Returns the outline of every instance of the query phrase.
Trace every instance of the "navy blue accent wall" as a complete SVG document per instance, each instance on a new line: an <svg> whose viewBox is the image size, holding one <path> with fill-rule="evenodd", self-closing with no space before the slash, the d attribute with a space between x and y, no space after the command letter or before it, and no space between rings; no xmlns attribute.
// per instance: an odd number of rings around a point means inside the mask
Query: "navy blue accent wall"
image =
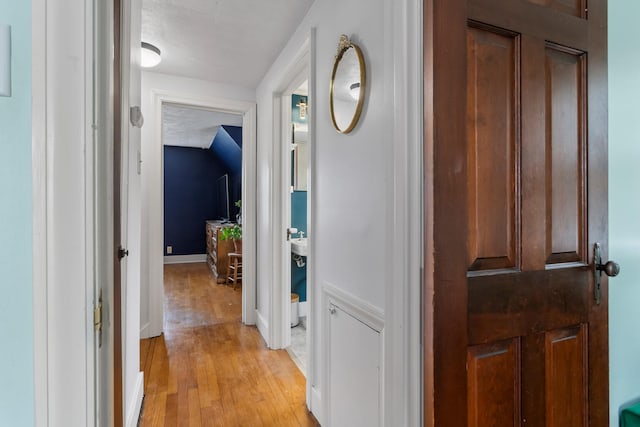
<svg viewBox="0 0 640 427"><path fill-rule="evenodd" d="M300 231L307 233L307 191L294 191L291 195L291 227L297 228ZM306 301L307 285L306 287L307 271L306 265L303 267L298 267L292 256L291 265L291 291L299 295L300 299L300 303Z"/></svg>
<svg viewBox="0 0 640 427"><path fill-rule="evenodd" d="M242 127L236 126L224 125L220 127L223 128L228 134L237 144L241 149L243 145L242 134Z"/></svg>
<svg viewBox="0 0 640 427"><path fill-rule="evenodd" d="M211 144L210 149L221 159L229 173L230 180L229 185L230 212L231 220L235 220L236 215L240 210L235 206L235 202L241 199L242 195L241 181L242 159L242 127L222 125L219 129Z"/></svg>
<svg viewBox="0 0 640 427"><path fill-rule="evenodd" d="M196 148L165 146L164 151L164 246L165 256L167 246L173 246L172 255L181 255L202 254L206 253L205 221L213 218L216 211L215 183L219 177L227 172L225 166L213 151Z"/></svg>
<svg viewBox="0 0 640 427"><path fill-rule="evenodd" d="M231 171L233 175L241 173L242 159L242 154L241 143L236 142L226 129L230 127L221 126L215 136L210 147L211 152L212 151L216 153L225 165L227 169Z"/></svg>

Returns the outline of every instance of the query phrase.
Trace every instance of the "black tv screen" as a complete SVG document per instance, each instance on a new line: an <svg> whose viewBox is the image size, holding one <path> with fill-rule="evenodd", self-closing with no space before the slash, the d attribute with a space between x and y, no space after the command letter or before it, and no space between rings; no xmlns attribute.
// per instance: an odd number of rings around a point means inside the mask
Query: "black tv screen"
<svg viewBox="0 0 640 427"><path fill-rule="evenodd" d="M216 194L216 217L223 220L228 221L230 218L229 191L229 179L228 174L224 174L216 180L216 184L215 188Z"/></svg>

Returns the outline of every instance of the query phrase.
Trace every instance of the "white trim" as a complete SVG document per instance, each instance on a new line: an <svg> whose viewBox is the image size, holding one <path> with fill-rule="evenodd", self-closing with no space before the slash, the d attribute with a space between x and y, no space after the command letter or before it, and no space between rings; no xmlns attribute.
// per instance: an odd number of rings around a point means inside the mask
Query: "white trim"
<svg viewBox="0 0 640 427"><path fill-rule="evenodd" d="M245 268L243 274L242 305L242 319L244 324L255 324L256 292L256 231L257 227L256 192L256 102L240 101L214 97L201 97L187 92L151 89L152 111L155 121L152 140L158 145L157 149L161 149L162 131L162 104L168 103L192 106L224 112L243 115L242 197L243 201L242 211L243 223L243 256ZM162 333L164 324L163 301L164 290L162 280L149 282L149 320L150 324L149 333L155 336ZM162 207L164 203L164 191L161 190L160 206L149 206L149 209L162 212L160 221L156 224L150 224L154 229L151 233L158 237L164 235L163 231L164 213ZM153 258L162 253L162 244L158 247L148 247L149 257ZM149 275L154 276L153 272L149 268ZM162 179L162 187L164 187L164 179Z"/></svg>
<svg viewBox="0 0 640 427"><path fill-rule="evenodd" d="M152 338L152 337L150 334L150 322L147 322L143 325L141 325L140 332L140 337L141 339Z"/></svg>
<svg viewBox="0 0 640 427"><path fill-rule="evenodd" d="M48 413L48 360L49 356L48 335L48 276L47 255L48 251L47 206L47 167L46 78L46 0L32 0L32 128L32 189L33 211L33 276L32 280L33 288L34 355L34 393L35 409L34 414L35 426L44 427L49 424Z"/></svg>
<svg viewBox="0 0 640 427"><path fill-rule="evenodd" d="M422 0L384 0L391 32L385 52L391 52L392 56L385 59L385 64L390 65L394 78L389 101L394 103L393 134L393 192L395 199L391 205L395 208L390 212L391 260L387 280L385 295L386 323L384 337L383 379L384 413L383 426L406 425L422 425L422 383L421 278L423 238L423 155L422 151L423 129L422 18Z"/></svg>
<svg viewBox="0 0 640 427"><path fill-rule="evenodd" d="M256 315L257 303L256 299L257 289L257 169L257 107L255 103L250 103L245 111L243 117L243 130L242 185L243 251L243 279L242 302L242 322L247 325L255 325L257 320Z"/></svg>
<svg viewBox="0 0 640 427"><path fill-rule="evenodd" d="M276 90L273 95L273 138L272 142L273 160L272 194L274 195L271 206L271 216L278 225L271 230L273 265L270 295L270 308L269 312L271 331L269 338L269 347L275 349L285 348L290 345L291 336L290 327L290 310L284 309L290 305L291 280L290 263L291 249L286 237L287 228L290 227L290 146L285 142L290 140L289 126L291 119L291 93L305 81L309 79L310 63L310 39L306 38L301 43L296 53L292 58L290 64L283 73ZM309 144L314 144L310 137Z"/></svg>
<svg viewBox="0 0 640 427"><path fill-rule="evenodd" d="M207 254L193 254L189 255L178 255L164 256L164 264L172 264L193 263L201 263L206 262L207 258Z"/></svg>
<svg viewBox="0 0 640 427"><path fill-rule="evenodd" d="M104 261L108 262L113 260L99 260L96 256L96 242L99 237L95 221L95 201L98 196L96 190L96 169L100 167L95 162L94 119L94 105L95 101L94 90L94 61L96 52L94 50L94 4L86 4L85 9L84 23L85 33L85 56L84 61L85 71L84 82L85 114L83 126L84 136L83 144L85 149L84 162L84 192L85 218L84 233L85 247L84 251L85 273L85 313L84 317L86 354L86 388L86 425L96 424L98 411L97 394L98 377L97 348L95 334L93 309L96 299L95 284L99 261Z"/></svg>
<svg viewBox="0 0 640 427"><path fill-rule="evenodd" d="M261 314L258 310L255 310L255 315L257 320L256 324L258 330L263 338L269 336L269 325L266 319Z"/></svg>
<svg viewBox="0 0 640 427"><path fill-rule="evenodd" d="M385 326L385 311L362 299L328 282L323 282L323 290L327 303L327 309L332 304L340 308L347 313L371 328L378 332L382 332Z"/></svg>
<svg viewBox="0 0 640 427"><path fill-rule="evenodd" d="M135 388L134 397L131 401L127 413L129 414L126 421L126 427L136 427L138 423L144 395L144 372L139 372L137 376Z"/></svg>
<svg viewBox="0 0 640 427"><path fill-rule="evenodd" d="M310 408L319 408L313 413L320 425L324 424L323 412L319 409L323 408L322 403L322 395L320 390L316 387L310 385L310 397L311 403ZM309 372L308 370L307 379L309 376ZM311 381L307 381L308 385Z"/></svg>
<svg viewBox="0 0 640 427"><path fill-rule="evenodd" d="M91 337L93 324L88 322L93 292L93 283L86 280L93 275L94 267L90 245L93 240L94 224L88 216L93 200L93 188L89 188L94 169L86 149L91 134L92 106L93 3L76 0L62 4L61 0L32 2L33 91L32 95L33 161L34 238L44 238L35 244L33 265L34 319L34 367L35 411L37 425L57 425L63 421L69 425L94 425L94 355ZM63 58L74 58L71 62Z"/></svg>
<svg viewBox="0 0 640 427"><path fill-rule="evenodd" d="M316 344L319 338L319 329L317 325L321 325L321 322L316 322L315 308L321 299L320 293L313 281L315 277L315 256L316 252L313 237L308 242L309 253L307 259L307 299L308 305L306 326L307 330L307 362L308 370L306 386L306 403L309 410L315 415L320 423L323 416L321 400L321 395L316 386L319 382L318 374L319 370L316 365L321 361L316 358ZM309 45L310 55L309 64L308 131L308 140L309 138L307 185L308 192L307 203L307 236L314 236L314 225L316 204L315 193L315 175L317 170L315 166L316 152L316 135L315 130L316 104L316 27L311 27L309 35Z"/></svg>

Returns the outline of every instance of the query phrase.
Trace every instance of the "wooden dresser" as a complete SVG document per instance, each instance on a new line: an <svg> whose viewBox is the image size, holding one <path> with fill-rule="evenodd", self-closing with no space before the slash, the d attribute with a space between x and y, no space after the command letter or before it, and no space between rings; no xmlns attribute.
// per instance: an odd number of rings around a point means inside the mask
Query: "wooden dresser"
<svg viewBox="0 0 640 427"><path fill-rule="evenodd" d="M212 272L217 283L223 283L226 281L228 264L228 253L234 250L233 240L230 239L223 241L219 239L219 234L222 227L232 226L229 224L223 224L219 221L206 221L207 262Z"/></svg>

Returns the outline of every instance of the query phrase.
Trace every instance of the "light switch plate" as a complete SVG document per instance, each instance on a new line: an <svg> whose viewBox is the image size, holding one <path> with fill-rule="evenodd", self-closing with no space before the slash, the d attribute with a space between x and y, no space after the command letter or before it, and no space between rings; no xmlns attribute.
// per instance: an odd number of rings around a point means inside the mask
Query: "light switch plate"
<svg viewBox="0 0 640 427"><path fill-rule="evenodd" d="M11 96L11 28L9 25L0 23L0 96Z"/></svg>

